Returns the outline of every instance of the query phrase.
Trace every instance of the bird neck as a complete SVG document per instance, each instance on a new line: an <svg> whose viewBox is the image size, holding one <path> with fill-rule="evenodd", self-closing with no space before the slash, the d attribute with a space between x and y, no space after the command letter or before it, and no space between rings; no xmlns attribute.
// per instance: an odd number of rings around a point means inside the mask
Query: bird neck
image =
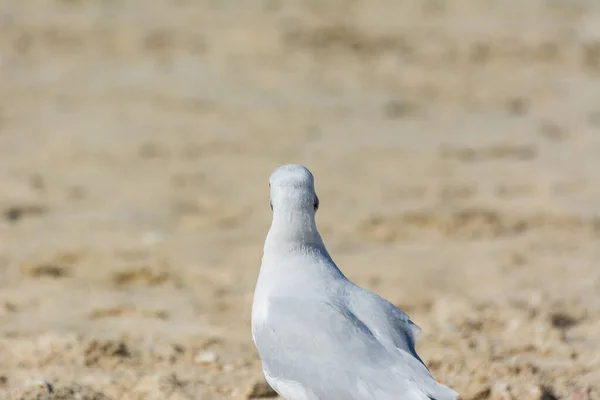
<svg viewBox="0 0 600 400"><path fill-rule="evenodd" d="M317 247L324 248L323 242L316 225L314 213L303 210L287 210L276 210L273 214L272 222L265 244L265 253L267 250L286 251L292 251L297 248Z"/></svg>

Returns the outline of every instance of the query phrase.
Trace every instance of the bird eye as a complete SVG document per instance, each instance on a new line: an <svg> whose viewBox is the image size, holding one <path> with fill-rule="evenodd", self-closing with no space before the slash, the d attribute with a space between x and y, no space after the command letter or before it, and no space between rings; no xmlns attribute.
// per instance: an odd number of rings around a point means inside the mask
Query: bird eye
<svg viewBox="0 0 600 400"><path fill-rule="evenodd" d="M319 206L319 200L317 196L315 196L314 205L314 211L316 212L318 210Z"/></svg>

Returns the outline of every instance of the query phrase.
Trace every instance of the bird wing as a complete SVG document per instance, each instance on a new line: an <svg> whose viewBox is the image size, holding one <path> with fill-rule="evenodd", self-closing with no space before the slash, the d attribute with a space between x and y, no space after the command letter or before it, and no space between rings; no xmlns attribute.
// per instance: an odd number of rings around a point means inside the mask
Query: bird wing
<svg viewBox="0 0 600 400"><path fill-rule="evenodd" d="M392 349L383 345L365 323L341 302L336 302L329 299L306 299L277 297L270 299L268 317L255 330L255 342L262 361L265 374L276 390L279 384L292 385L302 390L304 399L389 400L402 398L412 400L424 400L432 397L427 394L439 386L421 362L402 349Z"/></svg>
<svg viewBox="0 0 600 400"><path fill-rule="evenodd" d="M353 284L347 287L345 295L348 306L354 315L356 315L381 341L392 345L397 348L408 352L418 359L420 359L416 352L415 347L416 339L421 332L421 328L411 320L409 316L397 307L382 297L374 293Z"/></svg>

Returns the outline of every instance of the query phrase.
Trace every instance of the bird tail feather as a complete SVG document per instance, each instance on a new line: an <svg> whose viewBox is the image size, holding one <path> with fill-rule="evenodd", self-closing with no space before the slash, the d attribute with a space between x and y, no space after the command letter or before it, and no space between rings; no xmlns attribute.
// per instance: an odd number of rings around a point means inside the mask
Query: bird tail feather
<svg viewBox="0 0 600 400"><path fill-rule="evenodd" d="M428 394L428 399L433 400L456 400L459 394L451 388L438 384L434 391Z"/></svg>

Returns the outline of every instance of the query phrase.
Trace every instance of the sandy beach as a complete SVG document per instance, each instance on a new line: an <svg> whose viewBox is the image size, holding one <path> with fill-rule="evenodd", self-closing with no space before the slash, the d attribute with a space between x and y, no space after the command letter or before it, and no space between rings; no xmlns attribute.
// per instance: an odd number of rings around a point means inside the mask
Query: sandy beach
<svg viewBox="0 0 600 400"><path fill-rule="evenodd" d="M317 224L333 258L348 277L404 309L423 330L416 347L436 378L461 393L461 399L600 400L600 4L591 1L349 0L286 2L279 0L216 1L162 0L0 0L0 399L160 400L199 399L244 399L265 395L261 365L250 334L250 309L264 241L270 222L268 177L280 164L301 163L313 171L320 202Z"/></svg>

